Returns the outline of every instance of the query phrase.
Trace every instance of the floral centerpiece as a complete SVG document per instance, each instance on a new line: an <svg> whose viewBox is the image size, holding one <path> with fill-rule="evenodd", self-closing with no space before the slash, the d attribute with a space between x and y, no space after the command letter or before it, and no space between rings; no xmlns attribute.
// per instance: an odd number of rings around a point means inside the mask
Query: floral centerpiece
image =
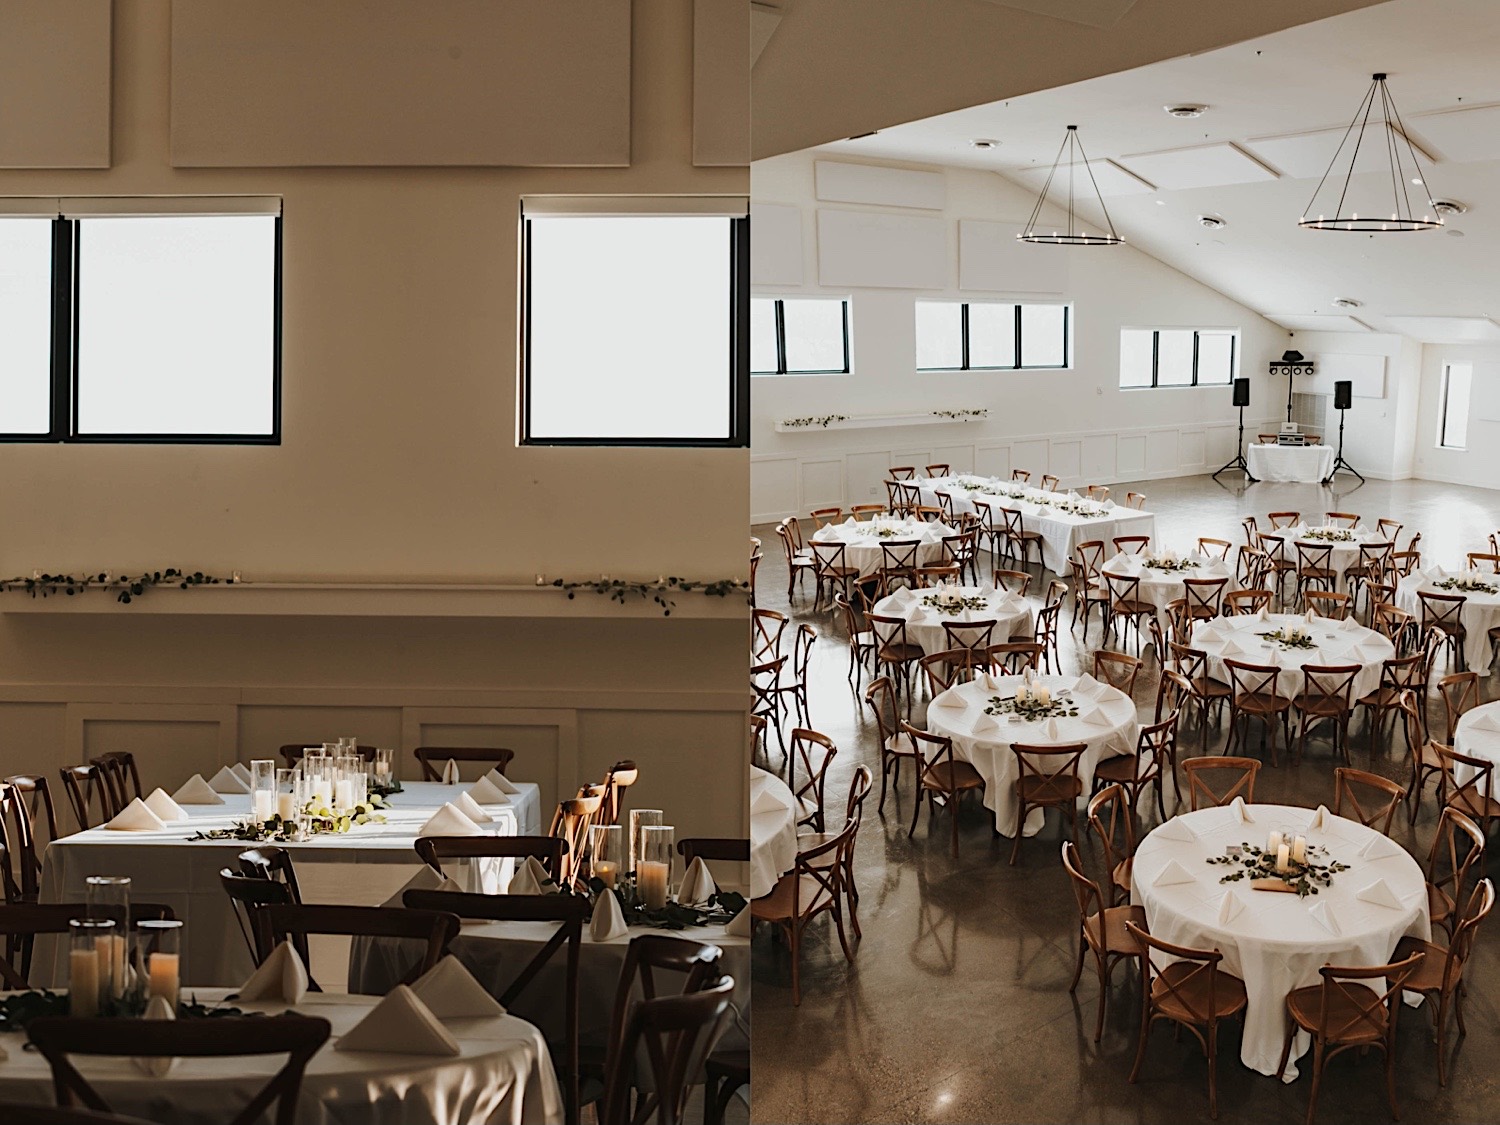
<svg viewBox="0 0 1500 1125"><path fill-rule="evenodd" d="M1316 647L1316 643L1310 631L1303 625L1290 625L1267 632L1257 632L1257 636L1280 645L1284 649L1312 649Z"/></svg>
<svg viewBox="0 0 1500 1125"><path fill-rule="evenodd" d="M1436 588L1447 590L1455 590L1467 593L1476 593L1495 594L1500 587L1476 578L1456 577L1451 577L1432 583Z"/></svg>
<svg viewBox="0 0 1500 1125"><path fill-rule="evenodd" d="M1065 499L1060 501L1051 502L1052 506L1065 513L1088 518L1098 517L1104 514L1105 509L1098 505L1082 500Z"/></svg>
<svg viewBox="0 0 1500 1125"><path fill-rule="evenodd" d="M23 1032L29 1023L35 1018L71 1015L68 992L43 989L24 991L0 997L0 1032ZM193 997L177 1001L176 1019L199 1019L225 1017L258 1016L263 1013L246 1011L223 1004L202 1004ZM98 1015L113 1018L138 1018L144 1015L148 1000L146 993L138 987L102 1006ZM137 961L129 971L145 977Z"/></svg>
<svg viewBox="0 0 1500 1125"><path fill-rule="evenodd" d="M1334 875L1349 870L1349 865L1327 859L1327 849L1320 846L1304 846L1302 859L1293 858L1284 845L1275 852L1243 842L1232 854L1207 858L1208 864L1235 868L1219 879L1220 884L1250 879L1253 884L1268 883L1263 889L1289 890L1301 897L1318 894L1321 888L1329 887ZM1285 886L1271 885L1279 882Z"/></svg>
<svg viewBox="0 0 1500 1125"><path fill-rule="evenodd" d="M881 521L873 521L872 526L873 534L877 537L883 539L895 538L900 536L913 534L912 529L906 525Z"/></svg>
<svg viewBox="0 0 1500 1125"><path fill-rule="evenodd" d="M982 596L965 596L953 589L943 589L923 597L922 604L946 616L955 616L966 610L980 611L988 607L988 600Z"/></svg>
<svg viewBox="0 0 1500 1125"><path fill-rule="evenodd" d="M1355 538L1354 533L1348 529L1328 527L1308 529L1301 538L1309 540L1328 542L1352 542Z"/></svg>
<svg viewBox="0 0 1500 1125"><path fill-rule="evenodd" d="M190 840L235 840L255 842L282 842L299 840L318 835L347 834L354 826L369 823L383 823L385 818L378 810L389 806L383 796L372 792L366 801L346 808L335 808L322 799L306 802L301 820L282 818L279 814L262 821L251 818L237 822L228 828L196 832Z"/></svg>
<svg viewBox="0 0 1500 1125"><path fill-rule="evenodd" d="M990 486L990 481L981 478L969 477L957 477L954 482L956 486L965 490L973 492L978 491L987 491Z"/></svg>
<svg viewBox="0 0 1500 1125"><path fill-rule="evenodd" d="M1021 685L1012 697L993 696L984 710L988 715L1015 714L1027 721L1036 721L1052 717L1076 717L1079 713L1077 705L1068 689L1062 689L1054 694L1045 686L1031 686Z"/></svg>
<svg viewBox="0 0 1500 1125"><path fill-rule="evenodd" d="M1153 569L1171 572L1181 572L1197 569L1200 563L1189 557L1178 558L1173 552L1166 552L1159 555L1147 555L1144 560L1144 566Z"/></svg>
<svg viewBox="0 0 1500 1125"><path fill-rule="evenodd" d="M596 876L580 889L593 907L603 893L612 893L618 899L625 922L630 926L643 926L660 929L679 930L690 927L726 924L744 909L748 900L737 892L718 890L704 903L692 905L669 901L660 909L649 909L639 893L632 875L621 875L611 888ZM565 889L562 893L574 893Z"/></svg>

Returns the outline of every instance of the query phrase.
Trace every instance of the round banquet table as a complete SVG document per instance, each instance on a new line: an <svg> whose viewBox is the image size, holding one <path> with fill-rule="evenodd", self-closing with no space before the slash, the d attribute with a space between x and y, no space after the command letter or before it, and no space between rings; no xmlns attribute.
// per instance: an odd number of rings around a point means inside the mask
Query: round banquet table
<svg viewBox="0 0 1500 1125"><path fill-rule="evenodd" d="M1165 630L1169 623L1168 606L1171 602L1185 597L1184 579L1228 579L1222 591L1226 593L1238 588L1233 568L1221 560L1204 556L1196 552L1178 557L1196 564L1193 568L1185 571L1159 569L1147 565L1147 556L1120 552L1100 567L1100 574L1139 578L1139 599L1155 606L1161 626Z"/></svg>
<svg viewBox="0 0 1500 1125"><path fill-rule="evenodd" d="M1006 836L1014 836L1019 807L1015 792L1017 767L1011 744L1085 743L1087 748L1078 765L1085 800L1091 789L1094 769L1102 759L1135 752L1139 730L1134 702L1121 691L1087 676L1037 676L1036 684L1049 688L1055 699L1060 691L1069 690L1078 705L1079 716L1055 719L1056 735L1047 733L1046 722L1025 722L1014 716L984 714L990 697L1013 697L1022 677L979 677L941 693L928 705L927 729L952 738L955 758L972 763L984 779L984 804L993 812L997 831ZM1027 836L1035 836L1045 824L1045 810L1031 810L1022 831Z"/></svg>
<svg viewBox="0 0 1500 1125"><path fill-rule="evenodd" d="M377 997L311 993L293 1007L282 1003L236 1003L242 1010L277 1014L289 1010L330 1021L332 1036L312 1059L303 1078L294 1119L301 1125L552 1125L563 1121L561 1094L545 1040L537 1028L513 1015L444 1021L462 1049L458 1057L336 1050L336 1042L378 1003ZM128 1059L74 1057L81 1072L116 1113L179 1125L216 1125L240 1110L285 1062L284 1054L259 1057L178 1059L165 1077L147 1077ZM36 1105L54 1105L51 1070L39 1052L24 1049L22 1033L0 1034L8 1058L0 1062L0 1101ZM231 989L186 989L202 1003L222 999Z"/></svg>
<svg viewBox="0 0 1500 1125"><path fill-rule="evenodd" d="M929 655L951 648L942 623L962 623L994 619L996 623L991 642L1004 643L1014 636L1031 634L1034 628L1032 608L1025 599L1013 593L987 585L947 587L947 591L969 598L984 598L985 606L981 609L964 609L950 616L924 603L924 599L937 595L934 589L902 589L876 603L872 609L878 615L899 617L907 621L907 636L909 641L920 646Z"/></svg>
<svg viewBox="0 0 1500 1125"><path fill-rule="evenodd" d="M1217 948L1225 955L1220 968L1244 980L1248 993L1240 1058L1247 1067L1267 1075L1276 1074L1286 1030L1285 997L1293 989L1320 983L1319 969L1326 964L1362 966L1386 964L1402 936L1431 939L1423 870L1405 850L1381 834L1347 819L1326 814L1323 829L1309 828L1316 813L1303 807L1240 804L1177 815L1140 842L1132 866L1132 902L1144 907L1149 933L1163 941L1199 948ZM1331 885L1314 896L1255 891L1245 880L1223 884L1220 877L1237 868L1207 864L1233 843L1264 847L1269 831L1292 829L1328 849L1328 859L1348 864L1350 869L1333 876ZM1299 1032L1285 1076L1287 1082L1298 1076L1294 1061L1308 1050L1309 1037ZM1371 901L1382 882L1396 907Z"/></svg>
<svg viewBox="0 0 1500 1125"><path fill-rule="evenodd" d="M1491 644L1488 633L1490 628L1500 624L1500 576L1491 572L1475 572L1461 571L1446 573L1440 568L1433 567L1401 579L1397 587L1396 600L1398 607L1413 613L1420 623L1421 617L1420 592L1465 597L1459 616L1466 629L1464 649L1465 666L1483 677L1489 673L1492 661ZM1442 589L1435 584L1447 578L1463 578L1481 581L1496 588L1495 592Z"/></svg>
<svg viewBox="0 0 1500 1125"><path fill-rule="evenodd" d="M1196 624L1193 633L1193 647L1207 653L1208 675L1227 684L1231 682L1223 661L1227 658L1244 663L1275 666L1283 670L1276 683L1276 694L1289 699L1304 690L1303 666L1359 665L1361 669L1354 681L1352 698L1356 700L1378 688L1383 662L1396 656L1392 641L1350 619L1315 618L1309 622L1301 615L1287 614L1225 616ZM1306 627L1312 635L1314 648L1285 648L1258 635L1294 625Z"/></svg>
<svg viewBox="0 0 1500 1125"><path fill-rule="evenodd" d="M1500 767L1500 700L1472 708L1461 716L1455 728L1454 739L1454 749L1459 753L1491 762ZM1455 779L1460 785L1468 781L1474 776L1474 769L1462 763L1455 763L1454 769Z"/></svg>
<svg viewBox="0 0 1500 1125"><path fill-rule="evenodd" d="M751 860L749 898L758 898L770 893L778 879L793 868L797 851L796 815L797 803L789 787L777 776L752 765L750 769L750 832Z"/></svg>
<svg viewBox="0 0 1500 1125"><path fill-rule="evenodd" d="M1343 571L1360 563L1360 545L1367 543L1391 541L1376 531L1365 527L1361 524L1354 527L1336 529L1350 532L1353 538L1349 540L1326 541L1309 537L1309 532L1324 530L1318 525L1297 524L1268 534L1283 536L1285 544L1284 557L1295 564L1299 557L1296 548L1298 542L1311 547L1332 546L1330 564L1338 575L1337 586L1343 588Z"/></svg>
<svg viewBox="0 0 1500 1125"><path fill-rule="evenodd" d="M901 521L888 518L857 522L851 517L842 524L830 524L820 529L811 537L810 544L815 553L819 544L845 543L844 565L857 569L861 578L877 574L884 565L883 544L915 540L919 543L917 555L919 565L936 565L943 561L942 537L958 534L954 529L941 522L930 522L909 517ZM879 533L883 530L895 532L884 536Z"/></svg>

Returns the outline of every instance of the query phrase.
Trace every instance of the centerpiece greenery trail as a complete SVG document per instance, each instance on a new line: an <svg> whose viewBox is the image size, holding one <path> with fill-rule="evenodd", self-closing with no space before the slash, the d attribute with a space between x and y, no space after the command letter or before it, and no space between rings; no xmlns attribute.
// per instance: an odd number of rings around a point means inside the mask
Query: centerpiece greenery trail
<svg viewBox="0 0 1500 1125"><path fill-rule="evenodd" d="M878 538L887 539L905 535L912 535L916 533L916 529L896 524L876 523L873 529L875 534Z"/></svg>
<svg viewBox="0 0 1500 1125"><path fill-rule="evenodd" d="M369 800L350 809L336 811L324 804L309 803L306 807L300 835L297 823L283 820L278 813L261 823L251 819L239 821L227 828L196 832L190 840L234 840L256 842L284 842L315 835L346 834L356 825L371 823L383 823L385 818L375 810L388 806L382 796L372 793Z"/></svg>
<svg viewBox="0 0 1500 1125"><path fill-rule="evenodd" d="M669 901L659 910L648 909L637 893L633 877L627 876L618 880L612 892L598 877L591 877L587 885L587 896L591 904L595 904L602 893L613 893L619 901L626 925L672 930L681 930L690 927L725 924L745 908L748 899L733 891L716 891L703 905L688 905Z"/></svg>
<svg viewBox="0 0 1500 1125"><path fill-rule="evenodd" d="M922 604L947 616L955 616L965 610L981 611L988 607L987 598L980 596L966 596L954 594L936 594L923 597Z"/></svg>
<svg viewBox="0 0 1500 1125"><path fill-rule="evenodd" d="M1147 568L1171 572L1182 572L1199 568L1199 563L1193 560L1185 558L1181 559L1170 559L1162 557L1147 557L1144 564Z"/></svg>
<svg viewBox="0 0 1500 1125"><path fill-rule="evenodd" d="M834 422L847 420L849 416L837 413L821 416L816 416L792 418L782 420L781 425L785 428L806 428L814 426L825 428Z"/></svg>
<svg viewBox="0 0 1500 1125"><path fill-rule="evenodd" d="M1050 695L1048 701L1044 703L1037 700L1034 691L1028 692L1024 699L1018 700L1014 697L992 696L984 710L988 715L1017 714L1027 721L1035 721L1051 717L1076 717L1080 712L1068 689L1063 689Z"/></svg>
<svg viewBox="0 0 1500 1125"><path fill-rule="evenodd" d="M21 1032L36 1018L69 1015L69 997L65 991L30 990L0 997L0 1032ZM248 1012L221 1004L209 1005L197 1002L195 996L177 1003L177 1019L196 1019L261 1015L256 1012ZM139 1018L144 1015L148 997L140 990L101 1005L99 1015L106 1017Z"/></svg>
<svg viewBox="0 0 1500 1125"><path fill-rule="evenodd" d="M976 419L988 417L989 412L988 408L977 408L975 409L943 410L935 410L931 412L932 416L958 420L971 418Z"/></svg>
<svg viewBox="0 0 1500 1125"><path fill-rule="evenodd" d="M749 591L751 585L745 581L729 578L707 581L668 577L653 581L633 582L605 577L597 580L579 581L553 580L552 586L566 591L569 600L573 600L577 591L587 589L623 604L632 595L651 600L663 608L663 616L669 616L676 603L668 594L678 592L690 593L697 592L706 596L725 597L732 593Z"/></svg>
<svg viewBox="0 0 1500 1125"><path fill-rule="evenodd" d="M71 597L93 587L115 592L120 603L127 604L150 588L165 585L186 589L196 586L241 583L237 575L224 579L197 571L189 573L172 567L135 576L115 575L109 572L83 575L37 573L31 576L0 580L0 591L13 590L24 592L35 598L43 598L60 593Z"/></svg>
<svg viewBox="0 0 1500 1125"><path fill-rule="evenodd" d="M1480 593L1491 594L1496 593L1498 587L1478 579L1458 578L1448 578L1434 582L1435 587L1446 590L1456 590L1468 593Z"/></svg>
<svg viewBox="0 0 1500 1125"><path fill-rule="evenodd" d="M1206 861L1209 865L1232 866L1236 868L1220 878L1220 884L1250 879L1277 879L1283 881L1300 897L1319 894L1320 889L1330 886L1333 876L1349 869L1349 865L1335 861L1323 863L1315 862L1313 856L1327 856L1327 849L1320 846L1308 846L1306 860L1300 863L1289 858L1287 870L1277 870L1277 857L1248 843L1241 843L1240 854L1210 857Z"/></svg>
<svg viewBox="0 0 1500 1125"><path fill-rule="evenodd" d="M978 491L989 492L991 488L990 482L968 478L958 478L955 482L956 486L965 490L973 492Z"/></svg>
<svg viewBox="0 0 1500 1125"><path fill-rule="evenodd" d="M1302 535L1303 539L1331 542L1352 542L1355 537L1352 531L1346 529L1332 528L1315 528L1307 531Z"/></svg>
<svg viewBox="0 0 1500 1125"><path fill-rule="evenodd" d="M1287 627L1268 632L1257 632L1257 636L1278 644L1285 649L1297 649L1306 650L1316 648L1316 642L1311 635L1305 628L1295 627Z"/></svg>
<svg viewBox="0 0 1500 1125"><path fill-rule="evenodd" d="M1059 501L1035 500L1034 502L1046 506L1052 506L1065 513L1085 517L1096 517L1102 515L1105 509L1098 505L1083 501L1063 500Z"/></svg>

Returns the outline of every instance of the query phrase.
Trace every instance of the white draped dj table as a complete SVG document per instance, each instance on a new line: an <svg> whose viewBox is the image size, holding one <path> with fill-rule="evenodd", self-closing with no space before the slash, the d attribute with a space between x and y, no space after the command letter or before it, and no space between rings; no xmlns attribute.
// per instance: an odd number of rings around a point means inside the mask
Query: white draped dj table
<svg viewBox="0 0 1500 1125"><path fill-rule="evenodd" d="M563 1121L561 1094L545 1041L536 1027L515 1016L444 1020L462 1050L458 1057L335 1050L335 1043L379 1002L373 997L310 993L290 1010L330 1021L332 1037L312 1059L303 1078L294 1118L298 1125L554 1125ZM118 1113L178 1125L217 1125L241 1110L286 1060L281 1056L179 1059L165 1077L147 1077L128 1059L76 1059L79 1069L106 1102ZM8 1059L0 1062L0 1101L41 1106L55 1105L50 1067L38 1052L24 1049L22 1033L0 1034ZM242 1010L278 1014L289 1009L284 1003L243 1003ZM221 988L194 990L199 1002L213 1002L230 990Z"/></svg>
<svg viewBox="0 0 1500 1125"><path fill-rule="evenodd" d="M1192 646L1207 653L1208 675L1226 684L1231 682L1224 664L1225 658L1256 665L1273 665L1283 670L1276 683L1276 694L1289 699L1304 690L1303 666L1359 665L1361 669L1353 681L1353 699L1357 700L1378 688L1383 662L1396 656L1392 641L1350 619L1314 618L1311 622L1296 614L1268 614L1264 620L1257 615L1240 615L1197 623L1193 632ZM1311 648L1286 648L1259 635L1291 626L1307 628L1315 645Z"/></svg>
<svg viewBox="0 0 1500 1125"><path fill-rule="evenodd" d="M751 864L749 898L758 898L770 893L781 876L793 868L797 851L796 814L797 803L789 787L779 777L752 765L750 769L750 834Z"/></svg>
<svg viewBox="0 0 1500 1125"><path fill-rule="evenodd" d="M988 716L983 711L991 696L1013 697L1021 677L996 677L992 689L979 678L944 691L928 705L927 729L952 738L955 758L972 763L984 779L984 805L994 813L997 832L1013 837L1019 808L1015 790L1017 767L1011 744L1085 743L1087 747L1078 767L1085 801L1092 787L1093 772L1099 761L1118 755L1135 753L1139 729L1134 702L1121 691L1088 677L1046 675L1037 677L1036 683L1049 689L1055 698L1061 690L1072 690L1080 716L1057 719L1057 737L1045 737L1044 723L1028 722L1008 715ZM1023 830L1026 836L1036 835L1044 825L1045 811L1037 808L1029 814ZM975 732L975 722L995 722L995 728Z"/></svg>
<svg viewBox="0 0 1500 1125"><path fill-rule="evenodd" d="M1030 636L1034 628L1032 607L1025 599L1009 591L998 591L991 585L946 587L945 591L969 598L984 598L985 606L979 609L965 609L950 615L924 604L924 599L938 595L935 589L902 589L875 604L872 609L877 615L900 617L907 622L908 642L919 645L925 653L930 654L950 649L943 623L961 624L984 620L996 620L991 643L1003 643L1018 635Z"/></svg>
<svg viewBox="0 0 1500 1125"><path fill-rule="evenodd" d="M1250 443L1247 448L1246 458L1250 475L1260 481L1322 482L1331 474L1335 458L1334 448L1326 445L1306 445L1300 446Z"/></svg>
<svg viewBox="0 0 1500 1125"><path fill-rule="evenodd" d="M1401 936L1431 939L1425 880L1418 863L1401 847L1380 834L1353 821L1328 815L1324 829L1308 829L1315 810L1291 806L1249 805L1250 824L1241 822L1234 807L1215 807L1177 816L1151 833L1139 844L1132 867L1132 901L1144 908L1150 934L1169 943L1221 950L1223 970L1245 980L1248 998L1240 1058L1247 1067L1267 1075L1276 1074L1286 1030L1285 997L1291 990L1319 983L1322 965L1369 966L1387 963ZM1207 863L1233 843L1264 847L1270 830L1292 829L1328 849L1329 859L1350 865L1315 896L1255 891L1244 881L1222 884L1220 878L1235 868ZM1382 880L1398 905L1393 907L1361 899L1360 894ZM1285 1078L1296 1078L1295 1060L1308 1050L1309 1038L1300 1033Z"/></svg>
<svg viewBox="0 0 1500 1125"><path fill-rule="evenodd" d="M1483 677L1488 675L1492 661L1492 652L1488 629L1500 624L1500 573L1463 571L1446 573L1436 566L1399 580L1396 596L1397 605L1421 620L1421 605L1418 592L1465 597L1459 616L1466 629L1464 648L1465 667ZM1473 591L1440 588L1435 583L1451 577L1474 579L1496 588L1497 592Z"/></svg>
<svg viewBox="0 0 1500 1125"><path fill-rule="evenodd" d="M51 842L44 854L40 896L42 902L84 902L89 875L130 876L134 900L169 905L184 922L183 981L189 985L212 985L242 979L254 968L245 939L218 874L223 867L236 867L236 856L254 844L237 840L191 841L193 833L226 827L249 816L249 794L225 794L225 805L183 805L190 818L159 831L130 832L96 828ZM443 803L452 800L469 786L426 782L404 782L404 791L391 796L385 822L357 826L346 834L318 836L303 842L278 844L291 852L294 864L398 864L416 870L421 864L413 848L417 831ZM484 828L496 835L533 835L541 832L538 786L521 781L509 806L484 806L495 823ZM67 954L57 938L38 938L31 982L38 985L61 983Z"/></svg>

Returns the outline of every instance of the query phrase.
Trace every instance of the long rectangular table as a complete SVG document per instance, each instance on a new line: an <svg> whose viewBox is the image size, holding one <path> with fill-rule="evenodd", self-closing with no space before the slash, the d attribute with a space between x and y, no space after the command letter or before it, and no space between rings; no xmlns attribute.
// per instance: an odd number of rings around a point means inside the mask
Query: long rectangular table
<svg viewBox="0 0 1500 1125"><path fill-rule="evenodd" d="M1333 448L1326 445L1308 445L1300 446L1252 443L1248 445L1246 456L1249 475L1260 481L1320 482L1331 476L1335 455Z"/></svg>
<svg viewBox="0 0 1500 1125"><path fill-rule="evenodd" d="M230 794L223 805L183 807L191 819L160 831L125 832L96 827L52 842L44 853L40 897L41 902L84 902L89 875L130 876L133 900L169 905L184 922L182 983L201 987L242 981L254 967L247 943L218 875L223 867L236 867L236 856L252 844L235 840L191 840L196 832L227 827L249 815L250 796ZM420 864L413 847L417 831L437 809L468 787L431 782L405 782L403 792L393 795L384 822L356 826L347 834L318 836L306 841L284 844L296 864L403 865L415 873ZM539 790L534 783L516 782L520 791L509 806L484 806L495 822L486 829L496 835L529 835L541 833ZM66 979L66 943L53 938L37 940L30 981L37 986L63 984Z"/></svg>

